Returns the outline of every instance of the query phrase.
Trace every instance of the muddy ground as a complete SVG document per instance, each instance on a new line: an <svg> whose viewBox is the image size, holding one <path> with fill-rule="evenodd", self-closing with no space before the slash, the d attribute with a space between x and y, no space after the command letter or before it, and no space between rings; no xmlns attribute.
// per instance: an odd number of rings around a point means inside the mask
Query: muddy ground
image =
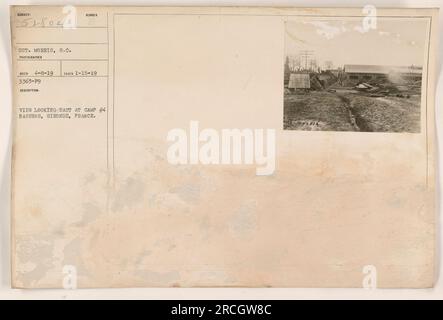
<svg viewBox="0 0 443 320"><path fill-rule="evenodd" d="M304 94L286 94L284 104L284 129L289 130L353 131L372 132L409 132L416 133L420 132L420 95L412 95L408 98L391 96L379 97L372 97L368 94L352 90L337 90L337 92L319 91L309 91Z"/></svg>

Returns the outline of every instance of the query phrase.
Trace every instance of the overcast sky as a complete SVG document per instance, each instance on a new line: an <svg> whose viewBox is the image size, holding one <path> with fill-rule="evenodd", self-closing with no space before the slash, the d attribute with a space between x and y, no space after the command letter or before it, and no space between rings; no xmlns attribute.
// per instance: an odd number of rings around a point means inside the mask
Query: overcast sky
<svg viewBox="0 0 443 320"><path fill-rule="evenodd" d="M414 65L423 67L425 56L425 46L427 34L427 27L429 23L427 19L417 18L378 18L376 28L363 33L361 18L346 18L346 21L340 20L325 20L317 19L290 21L286 22L285 46L287 55L296 55L301 50L313 50L320 66L323 66L324 62L329 60L333 62L335 67L340 67L346 64L361 64L407 66Z"/></svg>

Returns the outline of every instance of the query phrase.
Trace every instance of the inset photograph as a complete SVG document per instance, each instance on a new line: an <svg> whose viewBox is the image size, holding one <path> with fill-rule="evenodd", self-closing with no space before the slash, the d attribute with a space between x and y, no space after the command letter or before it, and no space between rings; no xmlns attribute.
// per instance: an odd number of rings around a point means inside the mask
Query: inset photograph
<svg viewBox="0 0 443 320"><path fill-rule="evenodd" d="M323 20L305 19L285 22L284 103L284 113L283 126L285 130L379 132L395 132L420 133L421 97L421 90L423 78L423 66L426 62L425 47L429 20L418 18L379 18L369 28L363 28L362 19L346 18Z"/></svg>

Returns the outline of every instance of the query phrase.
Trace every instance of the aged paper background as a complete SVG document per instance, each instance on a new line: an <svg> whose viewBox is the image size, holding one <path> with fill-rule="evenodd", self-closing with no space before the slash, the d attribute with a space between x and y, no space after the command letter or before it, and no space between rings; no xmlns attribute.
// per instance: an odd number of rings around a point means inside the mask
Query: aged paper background
<svg viewBox="0 0 443 320"><path fill-rule="evenodd" d="M66 253L57 257L53 252L73 250L70 259L92 275L80 278L80 286L97 286L177 285L184 286L361 286L361 267L372 263L380 269L380 286L430 286L433 281L433 227L432 194L427 194L426 184L423 135L376 135L340 133L313 133L301 132L279 133L277 171L274 177L254 177L253 170L237 169L185 168L177 181L176 169L163 166L165 132L172 127L185 127L196 115L206 127L279 127L281 120L282 42L281 17L264 19L253 16L245 19L254 27L226 39L226 46L218 48L220 67L201 77L208 86L195 99L182 93L181 105L187 107L186 112L171 115L177 105L176 101L168 101L169 94L160 90L147 91L144 81L160 78L177 85L167 89L179 94L187 90L180 78L188 72L200 72L195 69L174 74L174 65L168 71L155 64L155 50L147 59L145 49L164 38L151 27L164 22L164 31L171 27L174 33L198 31L217 46L217 36L230 34L228 27L236 31L245 21L236 17L195 19L181 17L188 28L178 31L173 22L154 19L118 17L116 56L121 57L116 65L115 120L115 173L108 215L96 213L106 206L107 193L100 188L108 184L108 174L96 159L107 159L103 143L96 133L106 125L97 120L90 127L82 122L84 131L71 135L49 137L45 151L25 144L32 139L48 139L39 125L18 129L17 159L28 160L22 164L48 186L37 201L20 198L23 205L42 202L50 208L43 213L39 206L23 209L31 214L15 225L22 231L23 243L40 243L51 254L46 264L54 266L42 271L46 276L37 284L34 279L21 278L24 286L56 286L61 283L59 269L66 261ZM230 75L225 68L235 61L229 50L234 48L248 58L241 61L245 75L252 72L261 80L248 92L239 89L242 79L238 72L232 72L234 82L214 76L217 72ZM154 221L165 229L151 227L153 217L145 216L153 195L185 210L178 216L176 208L167 207L164 202L156 202L155 212L159 215ZM205 56L205 48L176 43L176 51L185 52L183 59ZM20 151L50 155L54 163L44 164L55 173L38 172L42 165L33 154L20 156ZM239 209L252 219L252 230L237 230L235 216ZM196 201L186 190L196 178L200 179L200 198L210 197L208 201ZM99 217L85 226L78 214L79 210L93 210ZM62 203L49 191L57 181L58 191L69 189ZM157 254L150 258L150 237L161 238ZM149 43L143 41L131 30L147 27ZM34 188L29 181L22 184L21 198L31 194ZM266 53L264 60L250 59L256 49ZM52 247L53 232L60 232L64 237ZM146 110L146 100L152 105L162 104L162 110ZM176 123L163 126L159 120L170 116ZM91 229L104 237L93 244ZM215 192L221 186L229 186L227 194ZM167 255L166 250L171 248L183 253ZM249 38L253 45L239 41L243 35ZM84 180L91 181L91 172L95 175L91 186L87 186ZM56 143L70 147L53 150ZM84 152L94 156L85 158L77 155ZM432 186L432 170L426 183ZM65 125L53 130L72 130ZM72 166L73 159L80 161L81 165ZM258 63L263 67L259 71L254 68ZM250 94L258 95L252 103ZM178 191L171 195L171 185ZM135 64L143 58L144 64Z"/></svg>

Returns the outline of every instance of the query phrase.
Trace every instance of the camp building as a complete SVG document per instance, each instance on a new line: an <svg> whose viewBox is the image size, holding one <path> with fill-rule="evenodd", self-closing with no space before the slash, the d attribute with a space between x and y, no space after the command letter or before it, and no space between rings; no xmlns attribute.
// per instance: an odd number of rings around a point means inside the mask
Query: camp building
<svg viewBox="0 0 443 320"><path fill-rule="evenodd" d="M382 80L388 78L391 80L399 79L404 80L409 80L416 81L421 80L422 74L422 68L413 66L409 67L393 66L371 65L357 65L349 64L344 66L344 70L346 77L349 82L367 82L377 80Z"/></svg>

